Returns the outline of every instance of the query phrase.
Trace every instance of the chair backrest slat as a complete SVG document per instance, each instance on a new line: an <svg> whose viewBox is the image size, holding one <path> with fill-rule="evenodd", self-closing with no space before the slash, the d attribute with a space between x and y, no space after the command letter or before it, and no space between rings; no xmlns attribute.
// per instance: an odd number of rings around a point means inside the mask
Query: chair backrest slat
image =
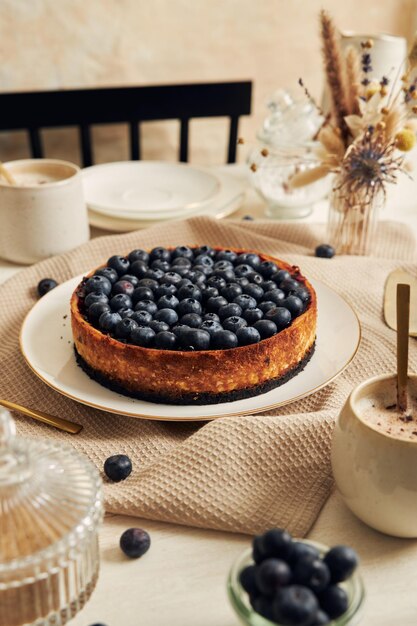
<svg viewBox="0 0 417 626"><path fill-rule="evenodd" d="M130 154L131 160L139 160L141 157L141 139L140 134L141 130L138 121L131 121L129 126L130 136Z"/></svg>
<svg viewBox="0 0 417 626"><path fill-rule="evenodd" d="M93 164L93 154L92 149L91 130L89 124L82 124L79 126L81 147L82 159L83 166L85 167L89 166Z"/></svg>
<svg viewBox="0 0 417 626"><path fill-rule="evenodd" d="M185 118L180 121L180 139L179 160L182 162L188 162L188 151L189 129L189 119Z"/></svg>
<svg viewBox="0 0 417 626"><path fill-rule="evenodd" d="M43 146L41 137L39 129L31 127L28 130L29 136L30 150L33 158L43 158Z"/></svg>
<svg viewBox="0 0 417 626"><path fill-rule="evenodd" d="M230 119L229 138L227 160L228 163L234 163L236 160L236 152L238 137L238 128L239 120L238 116L232 116Z"/></svg>

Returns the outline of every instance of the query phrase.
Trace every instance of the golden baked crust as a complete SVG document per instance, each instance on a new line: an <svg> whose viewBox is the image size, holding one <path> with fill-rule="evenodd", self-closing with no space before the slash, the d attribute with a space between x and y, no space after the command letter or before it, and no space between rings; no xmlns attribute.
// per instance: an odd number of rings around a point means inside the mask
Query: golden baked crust
<svg viewBox="0 0 417 626"><path fill-rule="evenodd" d="M256 252L263 261L272 261L288 271L309 290L311 298L305 311L291 322L290 326L273 336L258 343L226 350L174 351L146 348L120 342L94 328L83 315L77 287L71 298L71 321L76 353L79 362L89 375L103 384L120 392L152 401L182 404L220 402L256 395L281 384L297 373L305 364L313 353L316 333L317 305L316 294L311 284L301 274L298 268L273 257ZM234 249L238 254L248 251Z"/></svg>

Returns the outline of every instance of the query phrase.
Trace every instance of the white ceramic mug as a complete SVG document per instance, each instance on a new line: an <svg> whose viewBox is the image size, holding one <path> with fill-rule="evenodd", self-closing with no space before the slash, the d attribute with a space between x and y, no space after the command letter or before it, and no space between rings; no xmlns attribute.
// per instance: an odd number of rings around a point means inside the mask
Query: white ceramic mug
<svg viewBox="0 0 417 626"><path fill-rule="evenodd" d="M1 177L0 182L0 257L20 264L30 264L54 255L64 253L89 240L89 229L87 211L83 195L82 179L79 167L69 162L51 159L27 159L6 163L5 166L16 181L17 185L10 185Z"/></svg>
<svg viewBox="0 0 417 626"><path fill-rule="evenodd" d="M397 438L366 422L359 411L359 402L374 397L378 391L386 390L388 385L394 389L394 397L389 399L396 403L394 375L381 375L366 381L353 390L346 402L337 420L333 436L331 459L334 477L339 491L348 507L364 522L375 529L390 535L401 537L417 537L417 440ZM408 380L413 396L417 396L417 375L411 375Z"/></svg>
<svg viewBox="0 0 417 626"><path fill-rule="evenodd" d="M362 43L370 39L374 42L371 50L365 50L371 54L371 61L372 71L368 78L380 81L384 75L390 79L390 86L396 81L398 81L405 69L405 62L407 55L407 40L403 37L386 34L365 35L349 31L343 31L341 34L341 41L342 49L346 50L349 46L353 46L361 56L364 52L361 47Z"/></svg>

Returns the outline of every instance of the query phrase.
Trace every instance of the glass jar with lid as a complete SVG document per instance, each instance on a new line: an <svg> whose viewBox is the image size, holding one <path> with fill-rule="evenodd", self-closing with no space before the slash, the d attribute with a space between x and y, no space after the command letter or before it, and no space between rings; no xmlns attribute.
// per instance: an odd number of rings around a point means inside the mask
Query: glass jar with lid
<svg viewBox="0 0 417 626"><path fill-rule="evenodd" d="M99 473L90 461L69 447L43 440L30 440L16 437L14 423L8 411L0 408L0 626L55 626L65 624L82 608L94 589L99 571L98 529L103 516L102 489Z"/></svg>

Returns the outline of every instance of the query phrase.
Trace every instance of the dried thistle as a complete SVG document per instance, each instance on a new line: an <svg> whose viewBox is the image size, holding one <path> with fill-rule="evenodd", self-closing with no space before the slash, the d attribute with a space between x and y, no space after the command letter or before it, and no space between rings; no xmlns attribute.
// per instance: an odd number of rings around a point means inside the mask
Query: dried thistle
<svg viewBox="0 0 417 626"><path fill-rule="evenodd" d="M327 81L329 88L332 105L332 109L335 121L341 132L342 137L346 142L349 132L344 120L345 116L348 115L348 101L344 82L343 61L340 46L339 36L331 18L326 11L322 10L320 14L320 18L323 56Z"/></svg>
<svg viewBox="0 0 417 626"><path fill-rule="evenodd" d="M350 114L359 114L360 110L358 101L360 77L360 63L358 51L353 46L349 46L346 51L345 55L346 63L346 79L348 94L347 92L348 100L348 110Z"/></svg>

